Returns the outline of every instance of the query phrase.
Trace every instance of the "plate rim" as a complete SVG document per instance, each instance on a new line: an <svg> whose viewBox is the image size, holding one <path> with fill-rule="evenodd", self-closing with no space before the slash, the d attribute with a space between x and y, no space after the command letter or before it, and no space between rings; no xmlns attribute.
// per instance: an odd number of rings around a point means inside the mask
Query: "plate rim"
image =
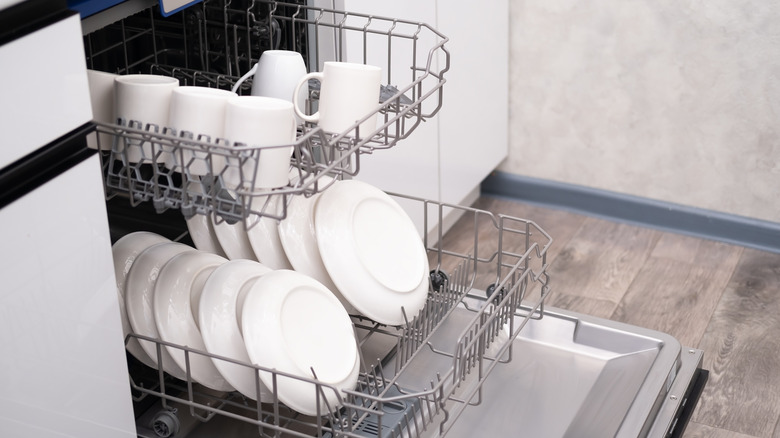
<svg viewBox="0 0 780 438"><path fill-rule="evenodd" d="M153 297L157 276L152 277L151 271L160 269L169 261L172 255L163 260L150 261L150 272L141 272L139 267L146 267L146 258L170 246L173 255L189 251L195 251L193 247L177 242L164 242L151 246L137 256L128 274L126 286L135 283L136 275L140 276L141 283L144 290L139 292L126 287L125 303L128 314L128 318L134 333L159 339L159 334L156 323L148 324L150 318L154 322L154 313L146 314L144 302L148 302L150 310ZM176 363L164 347L160 351L163 361L163 370L174 377L181 379L186 379L186 373ZM138 340L141 346L159 369L156 346L152 343ZM140 311L140 315L135 314Z"/></svg>
<svg viewBox="0 0 780 438"><path fill-rule="evenodd" d="M172 242L168 238L149 231L136 231L127 234L118 239L112 246L112 253L120 312L120 318L123 331L123 341L130 334L134 333L128 317L125 300L127 279L130 270L137 256L154 244ZM126 349L138 360L145 365L157 369L157 364L141 346L137 338L130 337L125 345Z"/></svg>
<svg viewBox="0 0 780 438"><path fill-rule="evenodd" d="M237 301L240 291L250 282L268 273L273 272L270 268L254 261L240 259L227 261L213 271L207 280L201 293L198 318L206 351L212 354L228 357L249 363L249 358L236 316L237 312ZM248 373L254 382L253 369L232 363L213 359L215 366L229 384L246 396L256 401L257 394L253 382L251 391L242 382L242 373ZM234 326L226 326L223 318L217 318L221 323L215 332L211 332L211 325L207 322L216 315L220 310L224 310L226 315L232 314ZM269 402L273 400L273 396L261 382L259 395L261 402ZM220 297L227 298L227 307L209 305L212 301ZM237 338L244 357L237 357L232 344ZM235 282L239 283L235 289L227 290L228 287L236 286ZM214 302L222 305L222 300ZM233 337L229 341L226 336ZM229 316L225 319L231 320Z"/></svg>
<svg viewBox="0 0 780 438"><path fill-rule="evenodd" d="M205 347L191 307L191 290L196 276L210 269L212 271L218 266L227 261L224 257L200 250L183 252L175 255L160 269L154 286L153 303L154 320L161 340L174 344L183 345L196 350L205 351ZM223 391L234 390L224 379L213 364L209 357L199 354L189 354L190 377L197 382L212 389ZM168 324L164 317L171 305L179 307L184 316L184 320L179 320L185 325L184 332ZM186 372L185 351L165 344L165 348L178 366ZM174 268L179 269L182 264L186 273L174 271Z"/></svg>

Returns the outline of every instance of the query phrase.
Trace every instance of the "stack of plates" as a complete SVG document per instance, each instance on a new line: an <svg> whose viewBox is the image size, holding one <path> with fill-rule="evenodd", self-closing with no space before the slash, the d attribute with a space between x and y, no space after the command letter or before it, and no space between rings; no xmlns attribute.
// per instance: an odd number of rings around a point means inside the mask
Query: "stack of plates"
<svg viewBox="0 0 780 438"><path fill-rule="evenodd" d="M183 380L191 380L218 391L238 391L250 398L271 403L274 392L282 402L304 414L317 415L317 386L310 382L315 376L323 385L319 405L339 406L341 390L355 388L359 369L359 359L353 325L346 311L332 292L315 280L301 273L288 270L273 270L253 260L232 260L171 241L153 233L137 232L128 235L116 242L113 249L119 297L122 304L125 334L137 334L175 345L170 345L129 337L127 348L131 354L150 367L161 368L170 375ZM255 364L265 370L276 370L280 374L257 370L247 364Z"/></svg>
<svg viewBox="0 0 780 438"><path fill-rule="evenodd" d="M259 219L248 232L244 224L215 224L212 220L188 221L189 227L202 227L203 232L193 237L199 250L148 232L131 233L115 243L113 251L124 334L137 334L173 345L129 337L127 350L141 362L183 380L190 379L216 391L237 391L260 402L280 401L302 414L316 415L339 406L341 390L355 388L361 363L350 314L361 314L382 324L401 325L415 317L427 301L429 267L425 250L414 224L395 201L379 189L358 181L336 181L325 191L309 198L292 196L286 220ZM312 378L325 385L312 385Z"/></svg>
<svg viewBox="0 0 780 438"><path fill-rule="evenodd" d="M412 221L401 207L386 193L366 183L354 180L336 181L323 176L322 184L331 186L324 192L307 197L301 195L291 196L287 208L287 217L281 221L268 218L251 218L249 228L242 223L230 225L225 222L217 224L212 220L199 221L191 220L187 223L201 223L201 230L191 230L201 236L209 236L208 227L213 231L213 240L200 244L196 241L197 247L209 252L219 247L231 260L240 259L256 260L273 269L292 269L315 279L327 287L339 300L349 314L360 314L382 324L401 325L415 317L425 304L429 285L429 266L424 245ZM266 211L278 211L281 197L263 198L253 200L265 204Z"/></svg>

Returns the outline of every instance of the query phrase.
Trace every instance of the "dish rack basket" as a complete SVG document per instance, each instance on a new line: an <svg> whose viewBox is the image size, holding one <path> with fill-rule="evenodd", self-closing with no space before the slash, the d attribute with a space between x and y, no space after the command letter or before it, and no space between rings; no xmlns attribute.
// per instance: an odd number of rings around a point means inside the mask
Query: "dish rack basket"
<svg viewBox="0 0 780 438"><path fill-rule="evenodd" d="M310 72L320 71L325 61L347 61L381 66L383 74L379 107L342 132L327 132L308 122L299 126L294 144L261 147L155 125L139 120L116 119L115 123L97 122L97 143L102 152L107 197L124 196L134 205L150 201L159 213L169 208L180 208L187 218L194 214L212 214L216 220L242 221L251 227L250 217L284 218L288 195L310 196L328 187L324 175L337 179L356 175L360 170L361 156L393 147L439 111L449 60L445 36L427 24L297 4L263 0L206 0L167 18L161 17L154 6L85 34L84 41L88 68L117 74L146 73L176 77L181 84L231 89L257 61L265 50L274 48L300 52ZM258 164L266 151L277 147L292 147L290 183L280 188L259 188L257 182ZM311 82L306 107L313 111L318 105L319 87ZM374 132L360 132L359 124L370 117L379 120ZM171 152L177 164L166 168L161 157ZM236 90L240 94L250 94L251 77ZM193 169L206 167L206 175L197 174ZM228 181L224 176L229 173L239 176ZM268 202L273 198L282 198L282 202ZM141 160L127 159L136 154Z"/></svg>
<svg viewBox="0 0 780 438"><path fill-rule="evenodd" d="M300 377L137 335L127 335L157 344L159 362L163 346L181 349L188 358L203 355L254 369L256 374L267 373L278 383L285 379L295 379L311 385L312 399L325 393L335 393L338 403L330 406L321 396L317 415L305 416L292 411L278 401L277 384L270 387L275 399L268 403L257 403L237 393L216 393L207 391L191 381L183 382L147 368L147 377L131 378L131 386L137 403L149 398L160 401L155 415L145 417L138 431L145 427L161 436L170 431L170 416L176 406L181 414L205 422L221 417L238 420L263 437L291 436L298 437L417 437L446 435L464 409L491 395L482 393L482 384L495 366L512 360L514 340L529 320L541 318L549 291L547 252L553 238L533 222L477 209L440 203L406 196L392 195L413 208L426 222L453 210L462 217L455 226L459 235L474 235L470 245L461 248L443 236L424 240L432 269L429 294L425 307L401 326L386 326L352 314L361 351L372 345L392 344L386 356L373 358L361 352L361 367L356 389L341 391L314 378ZM407 379L408 375L421 373L419 360L426 355L434 357L441 366L434 369L426 367L423 371L430 379ZM468 315L467 323L451 326L455 312ZM446 329L452 336L441 336Z"/></svg>

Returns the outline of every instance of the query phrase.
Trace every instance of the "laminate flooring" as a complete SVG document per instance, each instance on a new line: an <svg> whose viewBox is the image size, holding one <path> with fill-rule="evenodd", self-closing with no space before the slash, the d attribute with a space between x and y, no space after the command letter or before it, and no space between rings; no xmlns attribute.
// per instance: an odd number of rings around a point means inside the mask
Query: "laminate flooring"
<svg viewBox="0 0 780 438"><path fill-rule="evenodd" d="M534 221L554 239L548 254L551 293L547 301L552 306L661 331L672 335L684 345L704 350L704 368L710 371L709 380L686 432L685 437L780 438L780 255L577 214L483 195L475 203L474 208ZM474 242L474 220L465 216L444 237L442 246L467 247Z"/></svg>

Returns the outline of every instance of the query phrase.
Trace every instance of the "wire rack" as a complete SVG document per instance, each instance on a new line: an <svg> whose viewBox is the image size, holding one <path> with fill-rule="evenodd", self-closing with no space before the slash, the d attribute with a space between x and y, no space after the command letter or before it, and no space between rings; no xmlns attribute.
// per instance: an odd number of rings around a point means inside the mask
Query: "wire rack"
<svg viewBox="0 0 780 438"><path fill-rule="evenodd" d="M257 404L238 393L203 392L203 388L191 381L176 380L159 371L146 370L146 377L130 377L137 403L146 398L160 400L160 415L169 416L173 406L186 409L188 415L204 423L222 416L255 427L260 437L404 437L445 436L462 411L482 399L482 384L495 367L512 360L513 341L530 319L541 318L549 291L547 252L552 240L548 234L533 222L474 209L393 194L411 205L427 221L452 210L461 215L460 223L474 234L473 244L464 248L444 247L441 239L424 241L432 267L430 291L425 307L404 325L386 326L356 315L352 316L360 349L373 342L392 341L392 347L385 357L370 358L361 352L361 371L356 389L342 391L312 378L301 377L138 335L127 336L157 344L158 362L162 360L161 351L165 346L183 350L189 364L193 355L203 355L254 369L257 377L261 371L272 375L274 384L269 389L274 395L274 402ZM312 397L321 397L316 416L299 415L278 401L278 383L286 379L300 380L310 385ZM161 416L148 417L144 428L160 429ZM327 404L324 393L335 393L336 404ZM474 298L479 290L493 291L486 297ZM424 368L425 378L408 378L419 373Z"/></svg>
<svg viewBox="0 0 780 438"><path fill-rule="evenodd" d="M449 54L445 47L447 38L427 24L290 3L256 0L214 0L203 2L169 18L162 18L154 7L125 18L85 36L86 60L90 68L119 74L146 73L173 76L182 84L231 89L243 74L250 70L265 50L277 48L301 52L309 71L319 71L325 61L334 60L379 65L383 70L383 80L379 107L342 132L326 132L310 122L300 125L294 144L263 147L235 143L229 139L215 138L146 123L142 120L118 120L114 123L97 123L99 147L102 151L107 196L126 196L133 204L152 201L156 209L181 208L184 214L215 214L219 220L245 221L252 216L283 218L286 212L267 209L268 198L302 194L308 196L323 190L322 174L337 178L356 175L360 169L360 156L391 147L414 131L417 126L437 113L441 107L444 75L449 68ZM257 168L265 149L292 145L294 152L290 167L294 175L289 185L274 190L258 188L256 184ZM359 132L360 122L372 117L378 118L377 128L372 132ZM317 108L319 89L310 83L307 107ZM178 159L172 168L164 167L161 156L169 152ZM238 94L249 94L251 78L238 87ZM206 165L209 174L204 178L192 170ZM224 177L227 172L239 175L239 180L228 183ZM184 159L184 150L196 155L193 161ZM128 156L141 156L140 160L129 160Z"/></svg>

